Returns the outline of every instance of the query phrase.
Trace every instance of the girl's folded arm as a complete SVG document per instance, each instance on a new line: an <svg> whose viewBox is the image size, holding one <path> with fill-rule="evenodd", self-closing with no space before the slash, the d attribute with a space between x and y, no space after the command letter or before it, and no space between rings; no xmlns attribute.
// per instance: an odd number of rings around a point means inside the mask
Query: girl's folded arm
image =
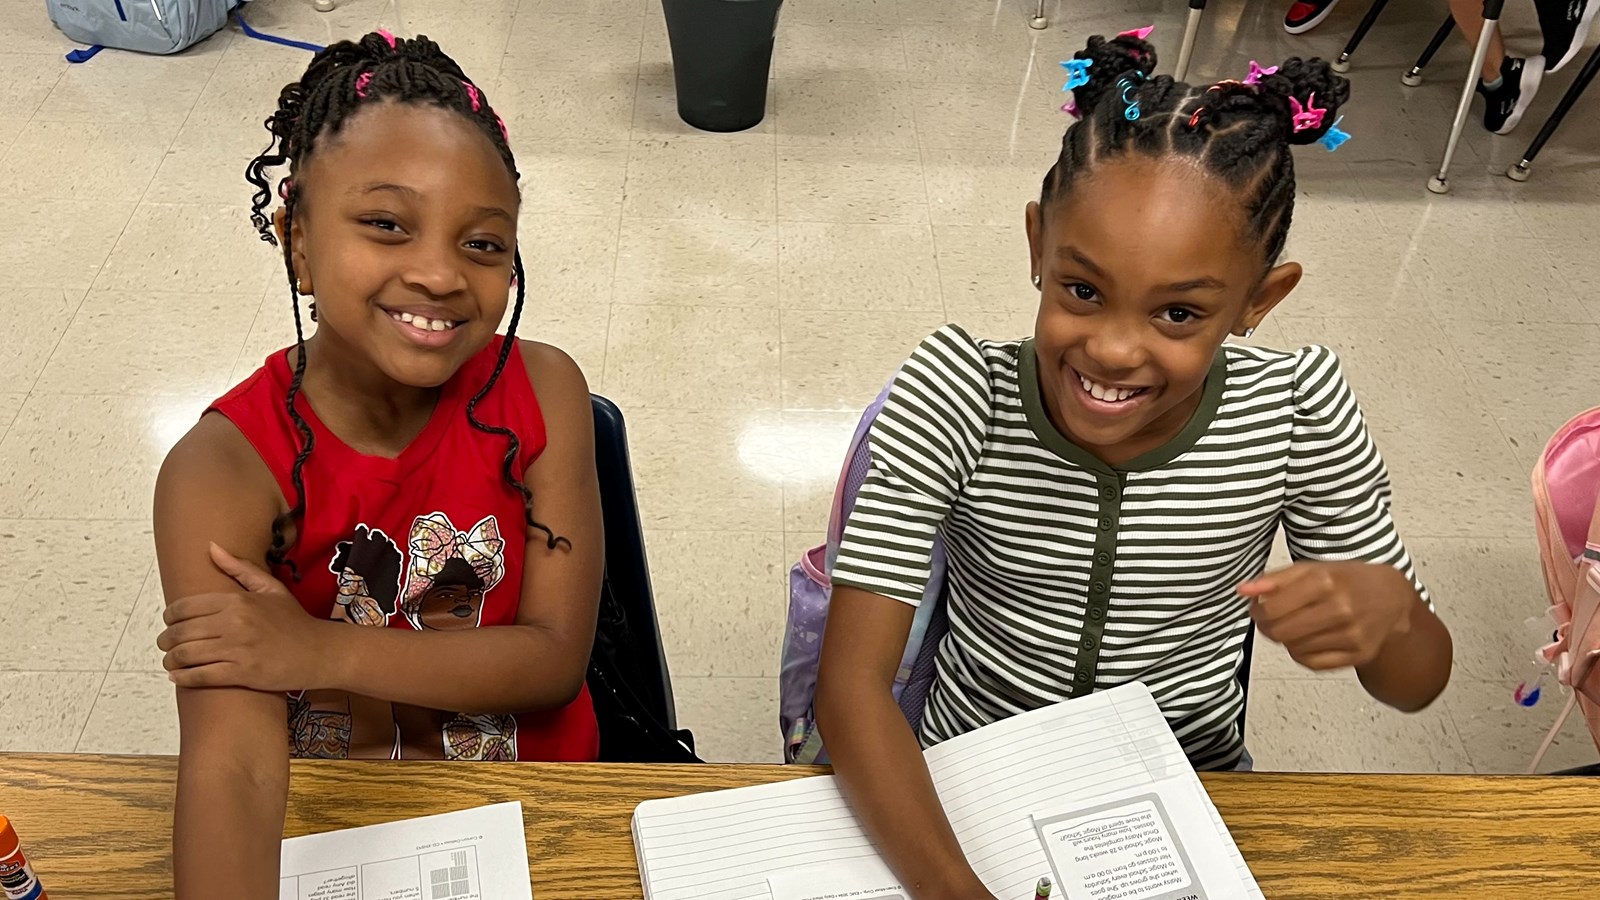
<svg viewBox="0 0 1600 900"><path fill-rule="evenodd" d="M832 593L815 698L817 720L842 791L883 857L916 900L991 898L967 861L936 793L918 741L893 696L892 687L916 609L903 602L838 584Z"/></svg>
<svg viewBox="0 0 1600 900"><path fill-rule="evenodd" d="M174 834L175 889L178 900L227 896L244 900L276 897L288 778L286 705L283 695L238 688L180 689L176 692L181 736ZM239 592L239 586L215 567L206 551L213 541L248 559L264 559L279 495L271 477L240 434L219 415L205 417L170 453L162 469L155 494L154 525L161 579L168 602L198 594Z"/></svg>

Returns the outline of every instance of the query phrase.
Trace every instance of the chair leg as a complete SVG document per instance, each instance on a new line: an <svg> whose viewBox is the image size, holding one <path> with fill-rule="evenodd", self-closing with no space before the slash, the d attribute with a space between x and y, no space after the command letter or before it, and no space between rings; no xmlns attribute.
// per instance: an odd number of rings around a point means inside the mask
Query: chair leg
<svg viewBox="0 0 1600 900"><path fill-rule="evenodd" d="M1356 50L1387 5L1388 0L1375 0L1354 32L1338 58L1331 65L1334 71L1342 73L1348 72L1350 68L1349 61Z"/></svg>
<svg viewBox="0 0 1600 900"><path fill-rule="evenodd" d="M1528 179L1532 162L1559 126L1570 109L1591 83L1600 67L1600 48L1597 48L1591 55L1580 72L1519 162L1507 170L1507 176L1513 180L1521 182Z"/></svg>
<svg viewBox="0 0 1600 900"><path fill-rule="evenodd" d="M1497 27L1504 0L1485 0L1483 26L1462 91L1455 116L1438 173L1429 179L1427 186L1429 191L1438 194L1449 192L1448 173L1469 113L1474 93L1489 46Z"/></svg>
<svg viewBox="0 0 1600 900"><path fill-rule="evenodd" d="M1448 16L1437 31L1414 66L1401 76L1401 82L1407 86L1415 87L1422 83L1422 74L1423 70L1442 46L1454 28L1454 19Z"/></svg>
<svg viewBox="0 0 1600 900"><path fill-rule="evenodd" d="M1029 23L1029 27L1035 30L1043 30L1048 28L1048 20L1045 14L1045 0L1037 0L1035 15L1031 19Z"/></svg>
<svg viewBox="0 0 1600 900"><path fill-rule="evenodd" d="M1189 0L1189 10L1177 64L1173 76L1178 82L1186 81L1200 24L1207 0Z"/></svg>

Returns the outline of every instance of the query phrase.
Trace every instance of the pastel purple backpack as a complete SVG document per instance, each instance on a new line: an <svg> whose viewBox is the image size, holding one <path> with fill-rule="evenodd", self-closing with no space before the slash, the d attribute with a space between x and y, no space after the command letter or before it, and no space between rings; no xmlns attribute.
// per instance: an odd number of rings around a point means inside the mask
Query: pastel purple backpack
<svg viewBox="0 0 1600 900"><path fill-rule="evenodd" d="M855 431L833 497L826 543L808 550L790 571L790 595L779 682L779 708L786 763L825 764L829 761L816 727L813 707L822 642L831 594L831 573L856 496L870 469L869 433L891 390L887 386L864 412ZM932 557L932 574L917 610L893 688L899 707L915 731L919 727L935 671L935 657L940 641L948 629L944 592L946 558L942 539L936 536Z"/></svg>

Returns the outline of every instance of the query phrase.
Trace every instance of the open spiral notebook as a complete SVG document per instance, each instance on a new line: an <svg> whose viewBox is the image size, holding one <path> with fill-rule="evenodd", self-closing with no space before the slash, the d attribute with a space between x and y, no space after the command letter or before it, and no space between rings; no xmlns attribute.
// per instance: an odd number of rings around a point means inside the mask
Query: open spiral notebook
<svg viewBox="0 0 1600 900"><path fill-rule="evenodd" d="M1214 900L1234 897L1265 900L1230 835L1147 688L1135 682L1016 716L939 744L924 753L938 794L971 864L993 893L1002 898L1031 898L1036 878L1052 869L1036 825L1036 814L1164 783L1199 796L1201 829L1208 818L1216 833L1204 835L1207 845L1221 847L1229 889L1198 894ZM642 802L633 816L633 839L647 900L774 900L768 879L790 870L879 864L877 855L830 776Z"/></svg>

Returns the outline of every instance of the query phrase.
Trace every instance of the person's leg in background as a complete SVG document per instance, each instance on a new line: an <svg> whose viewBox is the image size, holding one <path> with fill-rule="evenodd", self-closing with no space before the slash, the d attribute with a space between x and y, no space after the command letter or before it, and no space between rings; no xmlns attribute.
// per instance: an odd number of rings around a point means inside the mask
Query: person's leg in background
<svg viewBox="0 0 1600 900"><path fill-rule="evenodd" d="M1577 57L1582 50L1600 4L1600 0L1534 0L1544 44L1542 54L1526 58L1508 57L1498 28L1492 38L1484 64L1478 91L1486 99L1485 128L1498 134L1507 134L1515 128L1532 102L1546 71L1555 72ZM1449 0L1452 16L1470 47L1476 45L1483 25L1481 0Z"/></svg>
<svg viewBox="0 0 1600 900"><path fill-rule="evenodd" d="M1338 0L1295 0L1288 9L1284 21L1285 30L1289 33L1298 35L1312 30L1324 21L1337 5Z"/></svg>

